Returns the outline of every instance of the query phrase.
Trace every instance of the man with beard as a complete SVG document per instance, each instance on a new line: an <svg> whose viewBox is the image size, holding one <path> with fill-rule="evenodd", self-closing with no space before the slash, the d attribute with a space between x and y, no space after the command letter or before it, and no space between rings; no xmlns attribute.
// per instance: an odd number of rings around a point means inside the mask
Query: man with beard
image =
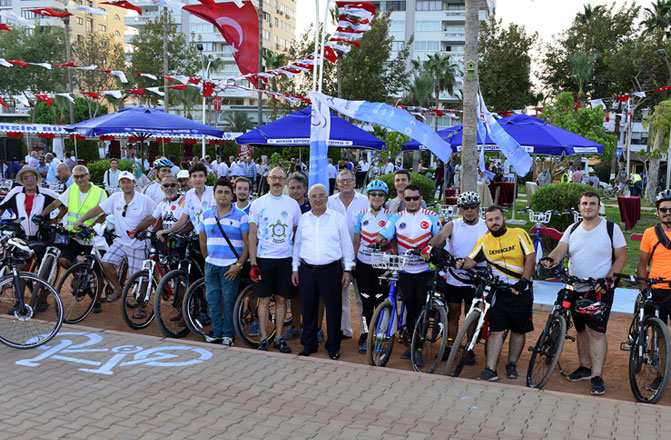
<svg viewBox="0 0 671 440"><path fill-rule="evenodd" d="M238 200L234 203L234 207L243 211L248 215L250 210L251 204L249 200L249 197L251 193L252 182L247 178L242 176L235 179L234 183L234 193L237 199Z"/></svg>
<svg viewBox="0 0 671 440"><path fill-rule="evenodd" d="M510 341L506 371L507 378L518 379L516 365L525 343L525 334L533 330L532 314L533 294L531 277L535 264L535 254L533 245L527 232L522 229L505 227L506 218L501 207L493 205L486 210L485 221L489 232L478 239L474 248L466 258L457 260L456 269L471 269L481 262L486 261L492 268L494 275L507 284L510 289L500 289L496 291L488 314L490 331L486 347L486 365L478 380L494 381L498 380L496 368L507 330L510 330Z"/></svg>
<svg viewBox="0 0 671 440"><path fill-rule="evenodd" d="M162 180L166 175L170 175L173 164L166 158L163 157L154 161L154 168L156 171L156 177L154 181L145 187L144 194L151 198L156 204L160 203L165 197L162 185Z"/></svg>
<svg viewBox="0 0 671 440"><path fill-rule="evenodd" d="M620 229L615 223L599 218L600 198L596 192L587 191L579 198L579 209L583 219L579 222L572 224L565 232L557 246L548 257L541 260L543 265L550 266L561 260L565 254L569 255L569 274L581 278L593 278L598 280L598 285L594 290L587 286L575 286L577 294L589 300L593 314L584 314L585 310L574 301L572 308L572 316L577 334L577 345L580 364L579 368L567 376L568 381L591 380L591 394L605 394L605 389L602 374L608 347L606 335L606 329L614 293L612 274L622 271L627 259L626 242Z"/></svg>
<svg viewBox="0 0 671 440"><path fill-rule="evenodd" d="M185 200L185 195L179 195L177 179L172 174L168 174L163 177L161 185L164 194L164 198L156 207L152 213L143 220L137 228L137 233L142 232L155 222L154 230L158 231L171 228L182 217ZM192 229L191 223L187 223L184 229L177 232L186 232Z"/></svg>

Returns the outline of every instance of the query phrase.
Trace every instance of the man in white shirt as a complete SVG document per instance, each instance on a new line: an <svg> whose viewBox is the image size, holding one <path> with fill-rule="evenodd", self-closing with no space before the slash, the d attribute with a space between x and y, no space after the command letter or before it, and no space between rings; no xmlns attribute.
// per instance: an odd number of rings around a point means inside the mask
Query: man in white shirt
<svg viewBox="0 0 671 440"><path fill-rule="evenodd" d="M340 213L345 218L351 242L356 221L356 216L359 212L368 208L369 204L368 198L362 194L355 191L355 175L351 171L344 169L338 174L336 184L340 192L328 198L327 208ZM353 331L350 321L350 290L349 284L343 287L342 294L342 309L341 328L344 338L351 338L353 335ZM368 332L363 317L363 308L357 286L356 281L352 278L352 283L355 294L355 299L359 312L359 342L361 346L365 342L361 337Z"/></svg>
<svg viewBox="0 0 671 440"><path fill-rule="evenodd" d="M121 296L122 290L115 266L119 266L125 258L128 262L128 273L132 274L142 269L142 264L146 256L146 242L135 239L136 230L139 224L155 210L156 204L148 197L135 191L135 177L131 172L123 171L119 179L119 184L122 191L115 193L103 203L90 210L74 223L73 227L76 229L86 221L104 213L108 216L113 216L115 229L119 237L115 239L109 250L102 259L102 265L106 277L113 286L115 292L107 296L107 302L114 302Z"/></svg>
<svg viewBox="0 0 671 440"><path fill-rule="evenodd" d="M275 323L277 335L284 335L283 326L286 309L286 299L291 298L293 291L291 287L291 262L293 239L301 213L298 203L290 197L282 194L288 178L283 168L277 167L271 170L268 177L270 192L254 201L250 209L249 220L249 250L251 266L250 277L254 283L254 296L259 298L258 312L261 336L261 341L258 349L267 351L269 347L268 334L268 324L270 297L274 294L275 302ZM284 353L292 352L282 336L275 340L274 347Z"/></svg>
<svg viewBox="0 0 671 440"><path fill-rule="evenodd" d="M350 273L354 263L354 250L345 219L340 213L327 208L327 190L324 185L316 184L309 190L309 198L312 209L301 217L297 229L293 252L291 280L294 286L298 286L301 300L303 327L301 342L304 348L298 356L308 356L318 350L317 327L317 319L320 296L326 308L328 338L325 343L325 347L331 359L339 359L341 338L340 321L342 306L341 286L349 286L351 279Z"/></svg>
<svg viewBox="0 0 671 440"><path fill-rule="evenodd" d="M217 159L217 169L216 167L217 174L219 178L223 177L228 178L229 176L229 167L223 159L219 156Z"/></svg>
<svg viewBox="0 0 671 440"><path fill-rule="evenodd" d="M153 229L157 231L170 228L182 217L185 200L185 196L178 193L178 185L176 177L170 174L163 177L161 184L165 197L156 207L153 212L144 219L136 228L138 233L143 231L156 222ZM184 233L190 231L193 227L188 223L180 232Z"/></svg>
<svg viewBox="0 0 671 440"><path fill-rule="evenodd" d="M228 159L230 160L229 175L230 179L233 180L237 177L243 175L242 170L239 166L237 161L236 161L235 157L232 156Z"/></svg>
<svg viewBox="0 0 671 440"><path fill-rule="evenodd" d="M331 158L328 159L328 163L327 170L328 168L329 188L329 195L332 195L334 191L335 187L335 182L337 175L337 170L335 166L333 165L332 160Z"/></svg>
<svg viewBox="0 0 671 440"><path fill-rule="evenodd" d="M118 189L118 179L120 174L120 170L118 168L118 159L112 158L110 161L110 169L106 170L103 177L103 183L106 191L112 192Z"/></svg>

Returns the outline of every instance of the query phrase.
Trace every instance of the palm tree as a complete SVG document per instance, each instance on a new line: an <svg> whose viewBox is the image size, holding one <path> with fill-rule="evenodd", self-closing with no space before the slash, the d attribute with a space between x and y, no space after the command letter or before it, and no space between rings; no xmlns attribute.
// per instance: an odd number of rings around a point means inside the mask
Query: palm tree
<svg viewBox="0 0 671 440"><path fill-rule="evenodd" d="M275 53L270 50L265 50L263 56L265 68L264 70L270 70L278 68L286 65L287 63L286 54L280 53ZM271 90L275 93L277 90L276 78L272 76L271 81ZM273 108L273 119L277 119L277 101L273 100L272 104Z"/></svg>
<svg viewBox="0 0 671 440"><path fill-rule="evenodd" d="M589 4L583 5L584 9L582 13L576 13L576 19L579 23L586 24L594 18L602 14L606 10L604 5L597 5L593 6Z"/></svg>
<svg viewBox="0 0 671 440"><path fill-rule="evenodd" d="M408 87L407 94L404 101L407 105L411 105L425 107L429 106L431 104L436 81L434 79L428 72L420 71L414 76L413 81Z"/></svg>
<svg viewBox="0 0 671 440"><path fill-rule="evenodd" d="M594 66L597 56L596 54L589 54L585 52L579 52L569 56L569 61L571 65L572 74L578 83L578 92L577 99L581 104L583 106L586 96L583 90L585 83L591 79L592 79Z"/></svg>
<svg viewBox="0 0 671 440"><path fill-rule="evenodd" d="M413 61L413 66L422 70L429 74L434 80L434 86L435 108L439 108L439 103L440 93L447 90L450 94L454 94L454 87L456 83L456 75L459 69L457 65L452 63L450 55L440 53L436 53L431 55L424 61L420 65L419 61ZM434 121L434 130L437 130L438 118L436 117Z"/></svg>
<svg viewBox="0 0 671 440"><path fill-rule="evenodd" d="M191 111L194 106L202 102L202 98L201 91L195 87L190 86L176 94L176 100L183 105L184 109L185 116L189 119L193 119Z"/></svg>
<svg viewBox="0 0 671 440"><path fill-rule="evenodd" d="M231 112L226 115L225 119L225 123L228 127L229 131L236 132L240 132L244 133L253 128L254 128L254 122L250 118L248 114L243 112Z"/></svg>
<svg viewBox="0 0 671 440"><path fill-rule="evenodd" d="M644 15L643 26L648 33L652 33L658 30L663 31L667 39L671 34L670 30L671 26L671 0L658 0L648 8L644 8Z"/></svg>

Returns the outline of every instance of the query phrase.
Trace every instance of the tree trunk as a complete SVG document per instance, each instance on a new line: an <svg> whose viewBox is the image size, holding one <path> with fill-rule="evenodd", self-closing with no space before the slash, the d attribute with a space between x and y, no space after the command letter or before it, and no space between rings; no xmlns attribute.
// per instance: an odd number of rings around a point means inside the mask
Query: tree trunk
<svg viewBox="0 0 671 440"><path fill-rule="evenodd" d="M659 160L660 153L665 137L665 132L661 130L657 130L657 131L647 174L648 176L644 197L646 201L653 203L657 195L657 186L659 170L659 166L660 158Z"/></svg>
<svg viewBox="0 0 671 440"><path fill-rule="evenodd" d="M461 190L477 192L477 170L478 166L477 137L476 130L478 117L476 107L478 84L477 68L478 64L478 42L479 22L478 13L480 0L466 0L465 41L464 63L463 110L462 166L461 179Z"/></svg>

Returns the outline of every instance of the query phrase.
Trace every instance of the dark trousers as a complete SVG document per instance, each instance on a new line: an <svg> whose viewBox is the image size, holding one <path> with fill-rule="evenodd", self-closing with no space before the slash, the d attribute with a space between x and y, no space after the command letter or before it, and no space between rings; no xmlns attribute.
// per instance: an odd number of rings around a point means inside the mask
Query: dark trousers
<svg viewBox="0 0 671 440"><path fill-rule="evenodd" d="M362 171L358 171L357 173L356 171L356 186L358 187L362 187L364 183L364 182L367 172Z"/></svg>
<svg viewBox="0 0 671 440"><path fill-rule="evenodd" d="M342 301L341 290L342 268L341 264L334 264L321 270L311 269L302 264L299 268L299 292L302 310L303 332L301 338L301 343L307 351L314 352L318 350L317 330L320 323L317 322L320 295L325 306L327 337L325 348L330 353L334 353L340 350Z"/></svg>
<svg viewBox="0 0 671 440"><path fill-rule="evenodd" d="M414 274L408 273L403 273L399 274L399 278L398 285L400 289L400 295L406 305L407 313L407 328L411 335L414 330L416 321L422 308L425 303L430 284L432 281L433 273L432 271Z"/></svg>
<svg viewBox="0 0 671 440"><path fill-rule="evenodd" d="M363 316L368 327L370 327L371 320L375 309L386 297L389 290L388 282L384 282L380 283L378 277L385 272L383 269L376 269L371 265L356 260L356 267L355 276L362 303L363 312Z"/></svg>
<svg viewBox="0 0 671 440"><path fill-rule="evenodd" d="M329 178L329 195L333 195L335 186L335 178Z"/></svg>

